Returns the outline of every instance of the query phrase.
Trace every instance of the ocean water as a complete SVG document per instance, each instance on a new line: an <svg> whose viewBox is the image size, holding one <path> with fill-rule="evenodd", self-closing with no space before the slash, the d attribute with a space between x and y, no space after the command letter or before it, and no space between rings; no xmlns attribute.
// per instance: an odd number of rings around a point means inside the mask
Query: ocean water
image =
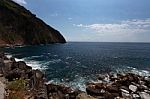
<svg viewBox="0 0 150 99"><path fill-rule="evenodd" d="M98 74L103 74L113 72L124 72L129 71L140 74L141 75L149 75L150 69L150 43L109 43L83 42L71 42L64 44L60 44L32 46L17 47L12 49L10 48L5 48L4 50L8 55L9 56L11 55L15 57L17 61L25 61L28 65L33 67L35 69L39 69L41 70L45 73L46 77L49 81L57 84L62 83L75 88L79 88L79 89L84 91L85 89L85 83L89 81L95 81L97 73Z"/></svg>

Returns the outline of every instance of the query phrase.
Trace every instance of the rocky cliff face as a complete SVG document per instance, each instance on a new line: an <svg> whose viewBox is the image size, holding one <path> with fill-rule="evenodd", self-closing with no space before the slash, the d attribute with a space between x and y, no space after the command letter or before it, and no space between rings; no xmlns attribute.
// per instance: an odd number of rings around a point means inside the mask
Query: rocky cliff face
<svg viewBox="0 0 150 99"><path fill-rule="evenodd" d="M36 17L37 16L33 14L28 10L16 3L10 0L0 0L0 45L4 45L8 44L13 45L28 45L41 44L58 43L64 43L66 42L64 38L60 33L60 32L51 27L45 23L40 19Z"/></svg>

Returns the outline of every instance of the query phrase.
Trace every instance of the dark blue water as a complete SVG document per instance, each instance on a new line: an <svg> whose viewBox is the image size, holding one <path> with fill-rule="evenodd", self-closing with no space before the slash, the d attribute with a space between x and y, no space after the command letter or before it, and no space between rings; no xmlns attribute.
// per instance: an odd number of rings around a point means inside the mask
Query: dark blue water
<svg viewBox="0 0 150 99"><path fill-rule="evenodd" d="M85 79L87 80L92 79L96 74L103 73L115 72L119 70L125 70L131 68L138 70L145 70L150 71L150 43L81 43L77 42L79 43L71 43L61 44L47 45L35 46L17 47L14 49L6 48L5 51L10 54L19 59L24 59L27 63L35 68L39 68L45 72L46 76L49 80L54 80L55 83L57 81L62 82L66 81L68 82L77 81L77 82L82 80L78 78L84 78L84 83Z"/></svg>

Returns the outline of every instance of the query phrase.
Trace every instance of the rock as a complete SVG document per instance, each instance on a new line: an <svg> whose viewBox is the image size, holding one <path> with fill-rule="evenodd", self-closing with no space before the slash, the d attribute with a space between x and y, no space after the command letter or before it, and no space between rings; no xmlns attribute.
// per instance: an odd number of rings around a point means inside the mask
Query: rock
<svg viewBox="0 0 150 99"><path fill-rule="evenodd" d="M119 88L116 86L114 86L110 85L112 86L107 86L106 90L111 93L119 93Z"/></svg>
<svg viewBox="0 0 150 99"><path fill-rule="evenodd" d="M41 71L37 69L38 70L34 70L36 78L41 79L44 77L43 71L42 73Z"/></svg>
<svg viewBox="0 0 150 99"><path fill-rule="evenodd" d="M75 99L76 97L80 92L77 90L73 90L69 87L67 87L63 85L61 85L50 84L46 85L47 87L47 92L49 95L49 97L51 97L56 96L60 98L57 99ZM55 99L55 97L54 98L50 98L51 99Z"/></svg>
<svg viewBox="0 0 150 99"><path fill-rule="evenodd" d="M25 62L24 61L20 61L16 63L18 63L18 68L22 70L27 70L27 66Z"/></svg>
<svg viewBox="0 0 150 99"><path fill-rule="evenodd" d="M100 96L104 94L105 93L101 92L101 90L106 88L106 86L104 84L100 83L94 83L96 84L92 83L94 84L89 84L86 89L87 94L94 96L95 95L96 96Z"/></svg>
<svg viewBox="0 0 150 99"><path fill-rule="evenodd" d="M132 98L135 99L139 99L141 97L137 94L132 94Z"/></svg>
<svg viewBox="0 0 150 99"><path fill-rule="evenodd" d="M104 99L114 99L114 98L119 96L119 94L117 93L113 93L105 92L104 95ZM103 98L102 97L102 99L103 99Z"/></svg>
<svg viewBox="0 0 150 99"><path fill-rule="evenodd" d="M17 62L16 61L14 57L12 57L9 59L13 62Z"/></svg>
<svg viewBox="0 0 150 99"><path fill-rule="evenodd" d="M66 43L66 41L59 31L56 30L50 26L45 23L45 22L38 18L28 10L22 6L14 2L12 1L14 0L0 0L0 37L0 44L6 46L9 44L10 46L19 45L36 45L43 44L60 43ZM34 25L34 29L33 27Z"/></svg>
<svg viewBox="0 0 150 99"><path fill-rule="evenodd" d="M145 85L140 85L138 88L139 91L148 90L149 88Z"/></svg>
<svg viewBox="0 0 150 99"><path fill-rule="evenodd" d="M141 98L142 99L150 99L150 95L148 93L144 92L140 92L139 94Z"/></svg>
<svg viewBox="0 0 150 99"><path fill-rule="evenodd" d="M88 95L85 93L81 93L75 98L78 99L97 99L93 97Z"/></svg>
<svg viewBox="0 0 150 99"><path fill-rule="evenodd" d="M26 66L27 70L32 70L32 67L30 66Z"/></svg>
<svg viewBox="0 0 150 99"><path fill-rule="evenodd" d="M3 77L3 74L0 74L0 77Z"/></svg>
<svg viewBox="0 0 150 99"><path fill-rule="evenodd" d="M131 95L128 93L122 92L122 97L126 99L132 99Z"/></svg>
<svg viewBox="0 0 150 99"><path fill-rule="evenodd" d="M120 89L121 91L121 92L129 94L129 91L124 89Z"/></svg>
<svg viewBox="0 0 150 99"><path fill-rule="evenodd" d="M144 77L144 80L148 82L150 82L150 77L146 77L148 76Z"/></svg>
<svg viewBox="0 0 150 99"><path fill-rule="evenodd" d="M27 70L27 66L25 62L24 61L21 61L17 62L13 62L12 67L12 69L18 68L22 70Z"/></svg>
<svg viewBox="0 0 150 99"><path fill-rule="evenodd" d="M129 92L129 88L126 86L121 86L120 89L124 89L124 90L128 91L127 94Z"/></svg>
<svg viewBox="0 0 150 99"><path fill-rule="evenodd" d="M20 79L18 78L24 77L22 78L26 77L25 72L18 68L17 68L13 70L12 70L8 73L6 74L6 78L10 81L12 81L17 78Z"/></svg>
<svg viewBox="0 0 150 99"><path fill-rule="evenodd" d="M60 92L52 92L54 93L49 93L48 96L49 98L47 99L65 99L65 95Z"/></svg>
<svg viewBox="0 0 150 99"><path fill-rule="evenodd" d="M4 60L5 67L4 65L5 72L6 71L10 71L11 69L12 64L13 62L9 60Z"/></svg>
<svg viewBox="0 0 150 99"><path fill-rule="evenodd" d="M110 74L110 81L113 81L118 80L117 74L116 73L114 74Z"/></svg>
<svg viewBox="0 0 150 99"><path fill-rule="evenodd" d="M137 86L133 85L129 85L129 89L133 92L136 92L137 90Z"/></svg>
<svg viewBox="0 0 150 99"><path fill-rule="evenodd" d="M103 75L99 74L98 76L98 80L104 80L105 79L105 75Z"/></svg>
<svg viewBox="0 0 150 99"><path fill-rule="evenodd" d="M0 51L0 57L2 60L5 56L4 52Z"/></svg>

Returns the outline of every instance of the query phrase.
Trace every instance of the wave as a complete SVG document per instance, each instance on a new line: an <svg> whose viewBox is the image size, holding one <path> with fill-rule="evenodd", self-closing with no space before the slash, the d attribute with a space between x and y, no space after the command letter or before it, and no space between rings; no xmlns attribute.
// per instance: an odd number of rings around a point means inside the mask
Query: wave
<svg viewBox="0 0 150 99"><path fill-rule="evenodd" d="M90 80L88 80L84 77L79 77L77 78L72 81L64 81L68 79L61 79L61 80L57 78L55 78L47 82L46 84L52 83L57 85L62 84L66 86L70 87L74 89L78 89L85 92L86 90L86 83Z"/></svg>

